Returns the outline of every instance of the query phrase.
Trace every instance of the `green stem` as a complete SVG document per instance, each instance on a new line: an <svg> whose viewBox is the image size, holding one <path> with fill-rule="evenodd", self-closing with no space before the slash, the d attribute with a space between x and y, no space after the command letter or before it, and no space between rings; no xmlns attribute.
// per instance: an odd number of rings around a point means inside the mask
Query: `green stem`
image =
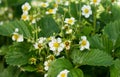
<svg viewBox="0 0 120 77"><path fill-rule="evenodd" d="M9 1L5 0L5 6L8 7L8 2Z"/></svg>
<svg viewBox="0 0 120 77"><path fill-rule="evenodd" d="M94 33L95 35L96 29L96 19L97 21L96 16L96 7L95 5L95 10L93 20L94 20L93 23Z"/></svg>
<svg viewBox="0 0 120 77"><path fill-rule="evenodd" d="M79 15L79 22L81 22L82 15L81 14L81 9L79 12L80 17ZM80 9L82 5L81 4L81 0L80 0L79 4L80 2Z"/></svg>
<svg viewBox="0 0 120 77"><path fill-rule="evenodd" d="M70 1L69 8L69 13L70 17L72 17L71 10L71 3Z"/></svg>
<svg viewBox="0 0 120 77"><path fill-rule="evenodd" d="M82 65L77 65L73 68L77 68L81 66Z"/></svg>
<svg viewBox="0 0 120 77"><path fill-rule="evenodd" d="M35 36L37 42L38 36L38 28L36 23L35 28Z"/></svg>

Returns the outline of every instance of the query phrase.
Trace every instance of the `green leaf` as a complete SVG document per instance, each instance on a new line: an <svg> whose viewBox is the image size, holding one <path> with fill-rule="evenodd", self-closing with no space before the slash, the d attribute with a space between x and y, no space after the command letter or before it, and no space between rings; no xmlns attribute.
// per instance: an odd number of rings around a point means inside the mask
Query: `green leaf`
<svg viewBox="0 0 120 77"><path fill-rule="evenodd" d="M41 29L42 30L39 35L40 36L48 37L53 35L53 33L58 33L60 30L57 24L53 18L49 16L45 16L47 17L43 17L40 21L40 23L38 23L38 27L39 25Z"/></svg>
<svg viewBox="0 0 120 77"><path fill-rule="evenodd" d="M91 47L91 48L100 49L104 49L104 47L102 43L102 39L97 35L93 36L89 39L89 40Z"/></svg>
<svg viewBox="0 0 120 77"><path fill-rule="evenodd" d="M31 56L30 57L31 54L29 52L29 47L32 45L25 43L16 43L12 46L11 46L6 56L5 55L6 61L7 63L11 65L18 65L19 66L20 65L24 65L28 63L29 59Z"/></svg>
<svg viewBox="0 0 120 77"><path fill-rule="evenodd" d="M12 34L15 30L15 28L18 28L19 29L19 33L24 35L25 38L29 38L32 37L32 29L30 25L29 27L29 24L23 21L16 20L5 24L1 26L0 27L0 35L7 36L11 36Z"/></svg>
<svg viewBox="0 0 120 77"><path fill-rule="evenodd" d="M102 38L102 42L104 49L103 51L107 52L107 53L111 54L113 49L113 43L108 37L104 36Z"/></svg>
<svg viewBox="0 0 120 77"><path fill-rule="evenodd" d="M48 77L57 77L57 76L62 70L67 69L69 70L73 68L73 67L69 60L68 60L64 58L59 58L61 59L56 59L58 60L53 61L48 71Z"/></svg>
<svg viewBox="0 0 120 77"><path fill-rule="evenodd" d="M89 39L90 41L91 48L98 49L102 50L110 54L112 53L113 47L113 42L107 37L103 35L104 36L100 36L96 35L94 36L93 36Z"/></svg>
<svg viewBox="0 0 120 77"><path fill-rule="evenodd" d="M120 60L118 59L117 58L114 62L114 66L113 64L110 68L110 77L120 77Z"/></svg>
<svg viewBox="0 0 120 77"><path fill-rule="evenodd" d="M94 29L90 26L84 26L83 30L81 31L85 34L83 35L90 35L90 34L93 30Z"/></svg>
<svg viewBox="0 0 120 77"><path fill-rule="evenodd" d="M73 63L76 64L83 65L87 65L100 66L110 66L111 65L113 61L112 57L105 52L102 51L98 49L92 49L89 51L85 51L81 52L80 50L73 50L71 54L71 58L73 59Z"/></svg>
<svg viewBox="0 0 120 77"><path fill-rule="evenodd" d="M84 77L82 70L78 69L74 69L76 68L73 69L72 68L68 74L68 77Z"/></svg>
<svg viewBox="0 0 120 77"><path fill-rule="evenodd" d="M26 66L21 66L21 69L25 71L32 72L37 70L37 68L35 66L31 65L24 65Z"/></svg>
<svg viewBox="0 0 120 77"><path fill-rule="evenodd" d="M104 29L103 33L108 35L109 38L115 43L115 42L120 34L120 27L119 23L120 25L120 20L117 20L108 24L107 25Z"/></svg>
<svg viewBox="0 0 120 77"><path fill-rule="evenodd" d="M0 55L6 55L6 54L8 50L9 46L2 46L0 49Z"/></svg>
<svg viewBox="0 0 120 77"><path fill-rule="evenodd" d="M17 5L15 6L20 5L23 3L27 1L25 0L7 0L7 3L10 3L8 5L10 6Z"/></svg>
<svg viewBox="0 0 120 77"><path fill-rule="evenodd" d="M117 39L115 44L115 48L120 48L120 34Z"/></svg>
<svg viewBox="0 0 120 77"><path fill-rule="evenodd" d="M17 67L9 66L5 69L4 69L2 73L0 73L0 77L19 77L20 72L18 68Z"/></svg>

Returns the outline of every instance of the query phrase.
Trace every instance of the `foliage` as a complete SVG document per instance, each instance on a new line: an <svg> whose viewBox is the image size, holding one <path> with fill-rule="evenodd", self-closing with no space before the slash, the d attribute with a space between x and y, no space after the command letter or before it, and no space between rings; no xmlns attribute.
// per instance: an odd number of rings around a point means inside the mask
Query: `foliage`
<svg viewBox="0 0 120 77"><path fill-rule="evenodd" d="M92 0L50 0L36 0L0 0L0 14L0 71L0 77L57 77L120 77L120 20L120 14L119 16L120 8L119 1L115 0L99 0L95 0L99 2L97 3Z"/></svg>

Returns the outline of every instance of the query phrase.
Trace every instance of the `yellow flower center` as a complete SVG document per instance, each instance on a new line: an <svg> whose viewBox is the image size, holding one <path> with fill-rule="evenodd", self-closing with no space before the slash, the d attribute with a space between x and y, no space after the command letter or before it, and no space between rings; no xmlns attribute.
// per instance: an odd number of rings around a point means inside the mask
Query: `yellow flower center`
<svg viewBox="0 0 120 77"><path fill-rule="evenodd" d="M29 59L31 64L36 63L36 58L31 58Z"/></svg>
<svg viewBox="0 0 120 77"><path fill-rule="evenodd" d="M48 62L47 64L48 68L50 66L50 62Z"/></svg>
<svg viewBox="0 0 120 77"><path fill-rule="evenodd" d="M70 44L67 40L65 43L66 47L70 45Z"/></svg>
<svg viewBox="0 0 120 77"><path fill-rule="evenodd" d="M94 3L98 2L96 1L98 0L93 0Z"/></svg>
<svg viewBox="0 0 120 77"><path fill-rule="evenodd" d="M18 34L14 34L13 37L16 41L19 37L19 35Z"/></svg>
<svg viewBox="0 0 120 77"><path fill-rule="evenodd" d="M48 6L44 3L43 2L42 7L46 7Z"/></svg>
<svg viewBox="0 0 120 77"><path fill-rule="evenodd" d="M48 11L49 13L53 13L53 9L49 9Z"/></svg>
<svg viewBox="0 0 120 77"><path fill-rule="evenodd" d="M86 12L86 14L90 11L86 8L84 11L85 14Z"/></svg>
<svg viewBox="0 0 120 77"><path fill-rule="evenodd" d="M54 4L54 7L58 7L58 4Z"/></svg>
<svg viewBox="0 0 120 77"><path fill-rule="evenodd" d="M26 6L24 6L23 11L28 11L28 7Z"/></svg>
<svg viewBox="0 0 120 77"><path fill-rule="evenodd" d="M27 19L27 15L22 15L22 20L26 20Z"/></svg>
<svg viewBox="0 0 120 77"><path fill-rule="evenodd" d="M62 77L66 77L66 75L67 74L63 73L59 76Z"/></svg>
<svg viewBox="0 0 120 77"><path fill-rule="evenodd" d="M87 43L87 41L86 40L82 40L81 46L85 46Z"/></svg>
<svg viewBox="0 0 120 77"><path fill-rule="evenodd" d="M57 48L59 47L59 43L57 42L56 42L52 45Z"/></svg>
<svg viewBox="0 0 120 77"><path fill-rule="evenodd" d="M60 3L60 0L57 0L58 3Z"/></svg>
<svg viewBox="0 0 120 77"><path fill-rule="evenodd" d="M69 24L73 23L73 21L74 20L70 19L68 21Z"/></svg>
<svg viewBox="0 0 120 77"><path fill-rule="evenodd" d="M37 45L39 46L37 47L42 48L42 45L40 44Z"/></svg>
<svg viewBox="0 0 120 77"><path fill-rule="evenodd" d="M33 16L31 16L29 17L31 21L34 19Z"/></svg>
<svg viewBox="0 0 120 77"><path fill-rule="evenodd" d="M51 54L48 58L51 60L54 60L54 56L52 55Z"/></svg>

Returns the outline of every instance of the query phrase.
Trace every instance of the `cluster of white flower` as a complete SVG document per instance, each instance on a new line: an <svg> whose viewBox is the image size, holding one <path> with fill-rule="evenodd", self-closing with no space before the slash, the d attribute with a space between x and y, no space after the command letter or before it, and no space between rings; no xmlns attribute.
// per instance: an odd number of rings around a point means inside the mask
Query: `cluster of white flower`
<svg viewBox="0 0 120 77"><path fill-rule="evenodd" d="M26 3L22 5L22 9L23 13L21 17L21 19L25 21L30 19L29 18L28 12L31 8L30 4L27 2Z"/></svg>
<svg viewBox="0 0 120 77"><path fill-rule="evenodd" d="M46 43L46 38L44 37L40 37L36 43L34 45L35 49L40 49L41 50L45 47Z"/></svg>
<svg viewBox="0 0 120 77"><path fill-rule="evenodd" d="M64 51L69 51L73 42L74 45L74 43L71 38L58 37L54 36L55 37L51 37L48 39L44 37L40 37L33 45L36 50L37 52L37 50L41 50L45 48L49 48L50 54L51 54L58 57L59 55L60 57L61 52ZM59 5L62 5L66 7L64 8L68 10L64 12L68 12L69 8L65 8L70 4L70 1L58 0L56 0L52 3L51 4L52 0L47 0L46 2L38 1L32 1L31 4L32 6L41 8L43 9L42 14L44 15L48 15L50 14L54 19L55 15L57 19L57 16L59 16L59 14L57 15L54 14L57 14L58 9ZM77 22L77 16L76 19L71 15L69 17L65 16L66 17L62 16L59 18L60 20L59 22L61 22L61 20L60 18L65 17L62 20L62 30L65 30L65 34L69 35L73 33L75 29L74 28L73 29L74 25L79 25L77 24L78 20ZM33 16L29 16L28 12L31 8L31 6L26 2L22 7L23 12L22 19L22 20L26 21L27 20L34 19L34 17ZM92 10L91 5L87 4L85 6L84 4L81 8L80 14L86 18L88 18L93 14ZM81 40L76 44L79 44L80 51L86 50L84 49L90 50L90 45L89 41L88 41L86 36L81 36ZM18 31L15 31L13 34L12 39L15 41L19 42L23 41L23 36L18 34ZM48 71L52 61L54 60L51 59L47 59L44 63L44 70L47 71ZM63 70L56 76L59 77L67 77L67 76L70 71L69 72L66 68L65 70ZM94 5L95 7L99 5L101 1L102 0L91 0L90 4ZM71 2L73 2L75 1L77 3L80 1L71 0ZM44 77L47 77L47 74L45 74ZM48 7L52 5L55 5L51 7ZM42 17L42 16L43 15L39 16ZM58 20L54 20L56 21Z"/></svg>
<svg viewBox="0 0 120 77"><path fill-rule="evenodd" d="M44 67L45 71L48 71L49 68L52 61L53 60L48 60L44 62Z"/></svg>
<svg viewBox="0 0 120 77"><path fill-rule="evenodd" d="M49 59L44 62L44 67L45 71L48 71L51 64L54 59L54 55L50 55L46 58ZM47 77L48 76L47 72L45 75L44 73L44 77Z"/></svg>

